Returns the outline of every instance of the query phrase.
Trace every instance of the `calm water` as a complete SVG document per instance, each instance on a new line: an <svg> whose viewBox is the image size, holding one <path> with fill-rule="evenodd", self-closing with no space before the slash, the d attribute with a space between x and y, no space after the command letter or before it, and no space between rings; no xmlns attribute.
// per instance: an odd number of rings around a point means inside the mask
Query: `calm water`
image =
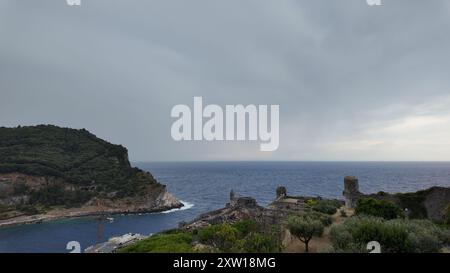
<svg viewBox="0 0 450 273"><path fill-rule="evenodd" d="M139 163L135 165L150 172L161 182L168 185L168 189L181 200L194 206L189 209L168 213L122 216L116 216L113 223L103 223L102 239L131 232L148 234L175 227L178 222L192 219L199 214L222 207L227 202L230 190L234 189L237 194L254 196L260 204L266 205L275 197L275 188L279 185L286 186L289 194L296 195L322 196L332 198L341 198L343 187L343 176L354 175L359 178L361 191L368 193L381 191L392 192L414 191L436 185L450 186L450 162L442 163L398 163L385 162L381 163L369 162L360 163L348 162L251 162L215 162L213 163ZM0 252L68 252L65 248L68 241L79 241L83 249L97 242L98 221L92 218L82 218L80 219L68 220L0 229Z"/></svg>

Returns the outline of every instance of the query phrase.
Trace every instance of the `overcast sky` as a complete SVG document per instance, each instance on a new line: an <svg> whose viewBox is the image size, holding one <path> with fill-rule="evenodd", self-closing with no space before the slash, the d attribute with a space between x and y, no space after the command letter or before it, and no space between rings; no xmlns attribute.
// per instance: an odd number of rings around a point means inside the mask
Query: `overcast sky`
<svg viewBox="0 0 450 273"><path fill-rule="evenodd" d="M64 0L0 0L0 126L47 124L88 129L99 137L128 147L131 161L200 160L450 160L450 0L385 0L382 7L369 7L364 0L266 0L151 0L82 0L82 7L69 7ZM280 104L280 147L274 152L260 152L258 142L175 142L170 135L172 107L177 104L193 105L193 96L203 96L205 104Z"/></svg>

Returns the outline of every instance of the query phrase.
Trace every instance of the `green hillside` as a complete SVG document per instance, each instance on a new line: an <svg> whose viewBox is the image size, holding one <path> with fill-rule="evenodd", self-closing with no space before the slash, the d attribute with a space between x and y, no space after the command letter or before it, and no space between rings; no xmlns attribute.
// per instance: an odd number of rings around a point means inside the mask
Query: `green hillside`
<svg viewBox="0 0 450 273"><path fill-rule="evenodd" d="M37 205L50 206L64 205L68 207L80 205L94 197L114 199L143 195L160 188L165 188L149 174L130 166L126 148L108 143L83 129L78 130L47 125L40 126L9 128L0 127L0 175L5 174L18 173L36 177L45 177L45 186L39 185L33 188L33 181L16 181L8 183L7 178L0 189L0 199L10 198L8 202L3 202L3 206L12 205L28 207ZM19 201L11 199L11 195L24 197ZM8 190L8 186L14 188Z"/></svg>

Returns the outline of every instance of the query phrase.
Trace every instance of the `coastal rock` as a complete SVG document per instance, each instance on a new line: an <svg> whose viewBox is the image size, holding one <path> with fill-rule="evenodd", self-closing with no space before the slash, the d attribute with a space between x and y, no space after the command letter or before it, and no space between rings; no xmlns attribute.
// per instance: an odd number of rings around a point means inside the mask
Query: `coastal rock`
<svg viewBox="0 0 450 273"><path fill-rule="evenodd" d="M116 251L117 249L128 246L129 245L137 242L144 239L148 238L150 236L145 236L140 234L130 233L129 233L124 235L110 238L107 242L102 243L91 246L85 249L84 253L112 253Z"/></svg>
<svg viewBox="0 0 450 273"><path fill-rule="evenodd" d="M164 191L160 193L160 194L156 199L154 206L157 207L163 208L166 207L169 209L176 208L181 208L183 205L179 200L170 193L168 191Z"/></svg>
<svg viewBox="0 0 450 273"><path fill-rule="evenodd" d="M226 204L224 208L212 211L201 215L192 221L188 222L184 222L180 223L179 227L183 229L190 230L197 230L205 227L211 225L225 223L233 223L245 219L254 219L261 218L265 210L265 208L258 205L255 199L251 197L240 197L235 194L233 190L230 193L230 202Z"/></svg>

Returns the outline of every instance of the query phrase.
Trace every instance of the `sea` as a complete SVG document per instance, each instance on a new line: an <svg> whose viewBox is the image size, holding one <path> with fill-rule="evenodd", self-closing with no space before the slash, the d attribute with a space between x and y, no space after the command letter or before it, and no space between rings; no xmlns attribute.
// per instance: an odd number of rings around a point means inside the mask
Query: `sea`
<svg viewBox="0 0 450 273"><path fill-rule="evenodd" d="M320 197L343 199L343 178L348 175L358 176L360 184L360 190L365 193L386 192L409 192L436 186L450 187L450 162L169 162L133 163L133 165L152 173L159 182L167 185L168 190L185 203L185 208L161 213L126 215L114 215L111 220L101 221L94 217L61 220L37 224L0 228L0 252L41 253L71 252L67 248L68 242L75 241L80 243L82 249L97 243L106 241L111 237L118 236L128 233L138 233L146 235L177 227L179 222L191 220L202 213L221 208L228 202L231 189L238 195L254 197L260 205L267 205L274 199L277 186L286 186L289 195L322 196Z"/></svg>

